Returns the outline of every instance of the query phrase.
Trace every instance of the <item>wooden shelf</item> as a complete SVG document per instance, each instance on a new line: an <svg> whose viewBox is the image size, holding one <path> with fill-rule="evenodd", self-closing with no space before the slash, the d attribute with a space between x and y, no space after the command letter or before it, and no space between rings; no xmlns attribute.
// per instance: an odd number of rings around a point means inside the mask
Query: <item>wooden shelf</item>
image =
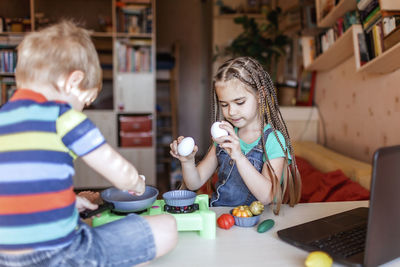
<svg viewBox="0 0 400 267"><path fill-rule="evenodd" d="M239 17L246 16L250 18L259 19L266 19L266 16L264 14L246 13L236 13L232 14L227 14L217 15L213 17L216 19L233 19Z"/></svg>
<svg viewBox="0 0 400 267"><path fill-rule="evenodd" d="M375 73L381 74L388 73L392 72L399 68L400 68L400 43L397 43L397 44L389 49L379 56L370 61L362 66L357 70L358 72Z"/></svg>
<svg viewBox="0 0 400 267"><path fill-rule="evenodd" d="M5 72L0 72L0 76L15 76L15 73Z"/></svg>
<svg viewBox="0 0 400 267"><path fill-rule="evenodd" d="M348 58L353 54L355 50L355 46L357 38L357 34L362 32L362 26L357 24L358 25L354 25L349 29L338 39L336 41L329 49L322 54L317 57L310 65L306 66L306 70L313 71L321 71L328 70L333 68Z"/></svg>
<svg viewBox="0 0 400 267"><path fill-rule="evenodd" d="M113 33L111 32L93 32L91 35L91 36L96 37L113 37Z"/></svg>
<svg viewBox="0 0 400 267"><path fill-rule="evenodd" d="M381 10L394 11L400 10L400 2L397 0L379 0L379 5L380 3Z"/></svg>
<svg viewBox="0 0 400 267"><path fill-rule="evenodd" d="M357 9L356 0L341 0L338 5L333 8L325 17L321 18L319 18L319 13L317 13L317 17L318 21L317 23L318 27L329 27L333 26L337 19L342 16L347 12L353 10ZM317 0L317 5L320 5L321 0ZM322 9L317 7L318 12Z"/></svg>
<svg viewBox="0 0 400 267"><path fill-rule="evenodd" d="M139 38L148 39L152 38L152 33L124 33L118 32L117 34L116 32L116 37L119 38Z"/></svg>

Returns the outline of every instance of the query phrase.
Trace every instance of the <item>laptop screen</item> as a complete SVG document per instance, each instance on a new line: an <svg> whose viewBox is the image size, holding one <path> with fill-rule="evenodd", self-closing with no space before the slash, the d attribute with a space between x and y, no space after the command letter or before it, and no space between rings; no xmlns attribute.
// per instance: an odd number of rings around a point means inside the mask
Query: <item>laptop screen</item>
<svg viewBox="0 0 400 267"><path fill-rule="evenodd" d="M400 256L400 146L379 148L374 154L373 163L373 169L371 185L371 189L370 204L368 220L368 231L364 256L364 266L376 266L396 258Z"/></svg>

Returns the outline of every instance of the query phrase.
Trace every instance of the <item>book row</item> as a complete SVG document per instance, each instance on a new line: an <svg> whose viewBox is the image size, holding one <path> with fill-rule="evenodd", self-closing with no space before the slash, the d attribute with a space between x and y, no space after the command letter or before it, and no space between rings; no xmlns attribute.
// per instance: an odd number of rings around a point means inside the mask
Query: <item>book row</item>
<svg viewBox="0 0 400 267"><path fill-rule="evenodd" d="M7 49L1 49L0 52L0 72L3 73L14 73L16 65L17 59L17 54L15 50Z"/></svg>
<svg viewBox="0 0 400 267"><path fill-rule="evenodd" d="M117 59L118 65L118 72L152 72L151 55L151 46L133 46L125 44L121 42L117 42L118 60Z"/></svg>

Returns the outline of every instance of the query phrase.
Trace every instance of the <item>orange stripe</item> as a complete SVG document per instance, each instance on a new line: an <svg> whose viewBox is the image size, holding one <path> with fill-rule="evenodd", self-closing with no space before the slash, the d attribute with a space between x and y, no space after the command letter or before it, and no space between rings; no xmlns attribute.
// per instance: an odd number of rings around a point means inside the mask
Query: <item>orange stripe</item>
<svg viewBox="0 0 400 267"><path fill-rule="evenodd" d="M13 95L10 100L10 101L23 100L32 100L39 103L43 103L48 101L46 98L46 97L39 93L28 89L18 89ZM60 100L53 100L54 102L59 103L67 103L67 102Z"/></svg>
<svg viewBox="0 0 400 267"><path fill-rule="evenodd" d="M31 194L32 195L11 196L0 196L0 214L6 215L7 214L22 214L29 213L38 212L61 208L71 205L75 200L75 194L73 191L73 186L65 190L51 193Z"/></svg>
<svg viewBox="0 0 400 267"><path fill-rule="evenodd" d="M43 95L34 91L27 89L18 89L13 95L10 100L11 101L21 100L28 99L33 100L40 103L46 102L47 100Z"/></svg>

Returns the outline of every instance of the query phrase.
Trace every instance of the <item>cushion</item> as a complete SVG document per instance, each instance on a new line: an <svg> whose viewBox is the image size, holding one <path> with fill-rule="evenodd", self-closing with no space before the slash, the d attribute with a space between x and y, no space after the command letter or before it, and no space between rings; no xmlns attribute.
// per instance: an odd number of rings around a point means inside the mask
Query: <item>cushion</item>
<svg viewBox="0 0 400 267"><path fill-rule="evenodd" d="M367 200L369 199L369 191L356 182L353 181L349 178L340 170L336 170L324 173L319 171L306 160L296 155L296 160L302 180L302 193L300 202L321 202L344 201Z"/></svg>
<svg viewBox="0 0 400 267"><path fill-rule="evenodd" d="M352 180L359 183L363 187L368 190L370 189L370 185L372 170L371 164L366 163L349 157L338 153L314 142L308 141L296 141L293 143L295 155L300 157L308 161L315 168L323 173L329 172L337 170L341 170L344 174Z"/></svg>

